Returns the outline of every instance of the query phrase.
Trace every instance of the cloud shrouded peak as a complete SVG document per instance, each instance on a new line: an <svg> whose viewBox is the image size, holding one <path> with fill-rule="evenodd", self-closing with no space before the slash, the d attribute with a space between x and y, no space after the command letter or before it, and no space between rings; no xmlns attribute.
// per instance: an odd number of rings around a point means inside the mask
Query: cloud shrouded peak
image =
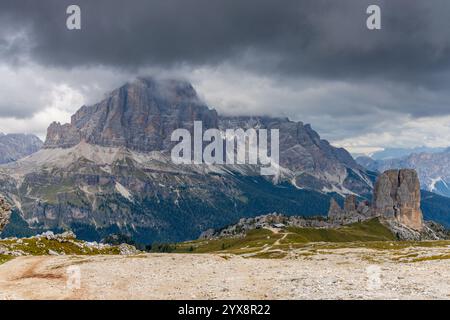
<svg viewBox="0 0 450 320"><path fill-rule="evenodd" d="M42 137L48 123L54 120L66 122L71 114L82 105L100 101L105 93L139 75L154 75L188 79L207 104L226 114L264 114L283 116L312 123L324 137L340 145L351 148L370 149L389 146L442 145L450 138L447 119L450 115L448 82L450 78L450 3L445 0L393 0L389 1L349 0L336 1L322 0L256 0L234 1L208 0L133 0L125 2L117 0L75 1L81 8L82 30L70 31L66 28L66 9L73 1L64 0L22 1L3 0L0 4L0 91L0 131L22 131L38 133ZM382 30L370 31L366 28L366 9L371 3L381 6Z"/></svg>

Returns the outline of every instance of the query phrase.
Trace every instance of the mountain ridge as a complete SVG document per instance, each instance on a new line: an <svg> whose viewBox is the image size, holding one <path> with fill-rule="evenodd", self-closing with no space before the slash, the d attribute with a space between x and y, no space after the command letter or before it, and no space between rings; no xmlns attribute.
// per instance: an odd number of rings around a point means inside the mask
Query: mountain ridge
<svg viewBox="0 0 450 320"><path fill-rule="evenodd" d="M12 162L29 155L37 151L42 147L43 143L37 136L30 134L6 134L0 133L0 164Z"/></svg>
<svg viewBox="0 0 450 320"><path fill-rule="evenodd" d="M69 124L52 123L49 128L46 140L43 148L48 149L73 147L82 141L92 144L109 147L123 147L140 152L150 152L155 151L168 152L176 144L169 138L174 129L183 128L193 131L193 121L202 121L203 129L216 128L223 130L241 128L280 129L280 165L295 173L288 179L301 188L310 188L323 191L327 190L348 193L369 194L372 182L365 174L364 169L354 161L350 154L345 149L332 147L328 141L324 140L307 124L291 121L287 118L276 118L265 116L221 116L199 99L195 90L189 82L176 80L156 80L150 77L140 77L132 83L128 83L115 90L106 98L97 104L82 107L73 115ZM345 179L353 174L352 179Z"/></svg>
<svg viewBox="0 0 450 320"><path fill-rule="evenodd" d="M111 233L125 233L144 243L156 241L179 241L196 238L206 229L225 226L241 218L274 212L290 215L326 215L331 196L340 201L344 195L352 194L365 197L371 193L376 175L356 163L345 149L335 148L308 125L287 119L262 116L234 117L222 116L202 102L191 85L184 81L166 80L162 82L151 78L140 78L115 90L98 104L82 107L73 115L69 124L51 123L44 147L38 152L16 162L0 166L0 192L15 206L12 215L23 232L70 229L86 240L97 240ZM170 141L170 133L177 128L193 129L193 121L204 121L204 128L234 129L243 128L278 129L280 133L280 164L282 173L277 181L259 175L258 165L175 165L170 158L170 149L174 142ZM7 227L4 234L11 234L14 226Z"/></svg>
<svg viewBox="0 0 450 320"><path fill-rule="evenodd" d="M450 197L450 148L437 153L426 153L426 152L414 154L400 158L385 160L375 160L369 157L358 157L356 160L360 165L370 170L379 172L390 169L401 168L409 168L417 170L421 183L421 188L428 191L436 193L443 196Z"/></svg>

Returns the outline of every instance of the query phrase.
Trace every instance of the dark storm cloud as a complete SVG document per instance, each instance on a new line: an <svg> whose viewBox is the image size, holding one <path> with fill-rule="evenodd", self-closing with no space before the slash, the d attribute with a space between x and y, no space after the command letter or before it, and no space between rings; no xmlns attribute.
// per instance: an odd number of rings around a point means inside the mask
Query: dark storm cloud
<svg viewBox="0 0 450 320"><path fill-rule="evenodd" d="M127 0L1 0L0 5L0 69L1 117L26 118L51 105L72 112L80 105L66 105L80 94L86 102L95 102L101 92L106 92L137 74L149 71L184 76L193 82L209 103L222 112L285 115L297 120L309 121L326 137L337 140L390 130L394 138L400 135L406 122L425 117L450 115L450 89L450 1L444 0ZM366 27L366 9L369 4L379 4L382 11L382 31L369 31ZM82 12L82 31L66 30L66 7L71 4L80 5ZM376 145L377 140L369 137L365 140L368 145ZM1 68L2 63L7 65L8 75ZM46 93L39 103L35 97ZM19 68L21 72L15 73L10 69ZM67 85L61 90L60 81ZM30 79L36 82L30 87Z"/></svg>
<svg viewBox="0 0 450 320"><path fill-rule="evenodd" d="M128 1L116 0L42 0L3 0L0 5L2 28L27 31L31 47L11 44L7 52L21 54L27 47L32 58L41 63L69 67L73 66L101 64L127 68L155 65L167 66L182 63L193 65L212 64L231 59L235 59L257 70L293 74L306 73L323 77L369 77L380 75L411 81L427 81L428 85L438 84L433 73L448 67L450 59L450 3L445 0L391 0L387 1L371 0L281 0L132 0ZM82 31L68 31L65 27L65 10L69 4L79 4L82 10ZM365 28L366 9L369 4L379 4L382 9L382 31L370 31Z"/></svg>

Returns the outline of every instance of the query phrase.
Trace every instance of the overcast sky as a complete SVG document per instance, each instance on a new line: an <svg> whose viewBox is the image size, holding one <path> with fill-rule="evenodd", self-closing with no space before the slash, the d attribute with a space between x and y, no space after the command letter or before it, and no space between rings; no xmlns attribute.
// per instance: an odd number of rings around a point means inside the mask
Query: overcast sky
<svg viewBox="0 0 450 320"><path fill-rule="evenodd" d="M446 0L130 0L39 0L1 0L0 8L0 132L20 132L35 133L44 139L47 125L53 121L69 122L71 116L81 105L95 103L109 91L138 75L150 75L185 78L191 82L208 105L225 114L265 114L288 117L312 124L322 137L353 152L369 151L385 147L450 146L450 1ZM381 6L382 30L371 31L366 28L366 9L370 3ZM66 9L71 3L81 6L82 30L70 31L66 27Z"/></svg>

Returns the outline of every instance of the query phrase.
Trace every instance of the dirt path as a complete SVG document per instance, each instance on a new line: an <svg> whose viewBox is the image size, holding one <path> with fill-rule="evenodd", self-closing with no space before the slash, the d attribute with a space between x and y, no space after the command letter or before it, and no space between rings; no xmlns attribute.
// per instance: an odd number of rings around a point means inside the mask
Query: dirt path
<svg viewBox="0 0 450 320"><path fill-rule="evenodd" d="M435 260L411 263L393 262L386 258L391 252L358 248L360 249L342 249L310 256L303 256L299 253L296 258L275 259L258 259L235 256L224 257L212 254L150 254L131 257L121 256L98 256L84 257L62 256L28 257L17 258L0 266L0 299L265 299L356 299L365 298L404 299L408 298L421 299L450 299L450 287L449 260ZM80 276L78 286L71 279L77 272ZM370 261L365 257L376 258L380 261L376 263ZM447 253L449 248L443 249L443 253Z"/></svg>
<svg viewBox="0 0 450 320"><path fill-rule="evenodd" d="M274 244L273 245L273 246L277 246L280 245L281 241L285 240L289 233L284 233L282 237L280 239L276 240Z"/></svg>
<svg viewBox="0 0 450 320"><path fill-rule="evenodd" d="M278 252L282 252L282 250L277 249L273 249L274 246L278 246L282 243L280 242L286 239L286 237L291 233L280 233L280 234L284 235L282 237L278 239L271 245L266 245L260 250L255 252L244 254L241 256L247 258L257 256L257 255L271 251ZM275 233L279 233L277 229L277 232Z"/></svg>

